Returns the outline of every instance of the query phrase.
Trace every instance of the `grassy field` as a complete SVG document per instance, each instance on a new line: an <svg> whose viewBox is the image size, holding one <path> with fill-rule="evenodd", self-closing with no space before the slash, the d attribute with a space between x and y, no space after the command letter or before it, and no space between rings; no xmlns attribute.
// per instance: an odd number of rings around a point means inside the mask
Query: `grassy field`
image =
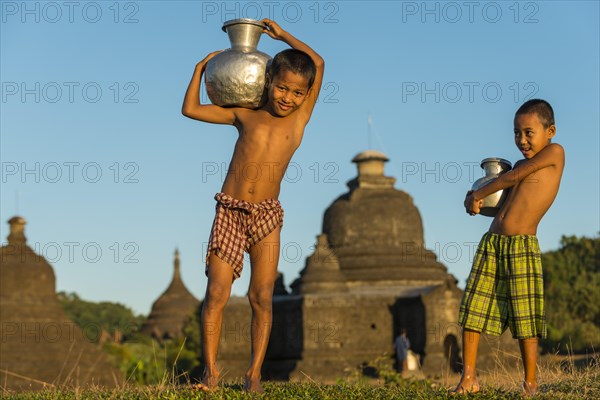
<svg viewBox="0 0 600 400"><path fill-rule="evenodd" d="M128 387L110 390L95 389L77 390L51 390L13 394L4 393L3 398L8 399L146 399L244 399L252 398L261 399L405 399L439 399L462 398L487 399L521 399L519 391L485 387L477 395L450 397L447 389L437 384L426 381L408 381L399 385L371 386L352 384L320 385L309 383L274 383L268 382L264 383L265 393L261 395L251 395L244 392L241 384L228 384L211 394L200 393L185 387L168 386L142 387ZM540 385L540 394L534 398L543 399L600 399L600 381L596 376L584 383L577 379Z"/></svg>
<svg viewBox="0 0 600 400"><path fill-rule="evenodd" d="M291 383L271 382L264 382L265 393L261 395L255 394L251 395L243 391L241 382L224 384L216 391L209 394L192 390L188 385L173 384L171 380L165 377L162 384L149 386L126 385L117 389L89 388L85 389L71 388L51 388L35 392L1 392L1 399L74 399L162 399L166 400L183 399L351 399L398 399L402 400L466 398L477 399L522 399L520 388L521 371L509 371L499 367L495 373L478 376L482 389L477 395L450 397L447 390L456 384L459 375L451 375L436 378L432 380L412 378L404 379L394 371L383 369L379 371L379 379L365 378L358 373L339 380L334 384L325 385L314 382ZM600 369L597 356L586 361L584 367L577 367L577 363L571 358L563 359L551 358L539 363L539 392L535 399L565 399L569 400L590 399L600 399Z"/></svg>

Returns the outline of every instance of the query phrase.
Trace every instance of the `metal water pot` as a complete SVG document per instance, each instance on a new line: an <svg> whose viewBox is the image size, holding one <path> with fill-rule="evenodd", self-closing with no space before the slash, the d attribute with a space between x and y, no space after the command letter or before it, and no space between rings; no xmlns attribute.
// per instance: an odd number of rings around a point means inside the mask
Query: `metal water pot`
<svg viewBox="0 0 600 400"><path fill-rule="evenodd" d="M496 178L500 175L508 171L513 167L510 161L500 158L491 157L482 160L480 166L485 170L485 176L475 181L472 187L473 191L477 190L487 184L492 180ZM507 194L505 190L500 190L489 195L483 199L483 204L480 210L480 214L485 216L494 217L502 206Z"/></svg>
<svg viewBox="0 0 600 400"><path fill-rule="evenodd" d="M231 44L231 48L223 51L215 56L207 63L205 71L205 83L208 96L212 103L221 106L235 106L249 108L259 108L266 102L267 96L265 88L266 68L272 57L256 49L265 25L261 21L245 18L225 21L222 29L228 34Z"/></svg>

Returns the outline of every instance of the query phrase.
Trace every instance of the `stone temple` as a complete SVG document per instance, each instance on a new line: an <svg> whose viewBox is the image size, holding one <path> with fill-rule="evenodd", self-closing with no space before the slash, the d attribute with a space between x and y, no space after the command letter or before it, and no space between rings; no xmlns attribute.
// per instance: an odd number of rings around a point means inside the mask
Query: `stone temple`
<svg viewBox="0 0 600 400"><path fill-rule="evenodd" d="M19 216L9 220L10 230L7 243L1 247L0 252L0 388L10 390L39 389L43 387L83 387L89 385L116 386L123 383L123 375L111 366L99 346L94 343L82 329L67 317L55 293L55 274L50 264L41 256L36 254L27 244L24 232L25 220Z"/></svg>
<svg viewBox="0 0 600 400"><path fill-rule="evenodd" d="M419 356L422 371L429 376L460 371L461 330L457 324L458 310L462 294L456 280L425 246L422 218L410 195L393 187L397 179L384 175L384 163L389 160L382 152L370 150L357 155L352 161L357 164L358 176L347 183L349 191L336 199L325 211L322 234L318 234L314 253L308 257L299 278L291 284L292 293L285 292L280 281L275 291L273 305L273 328L262 376L268 379L313 379L321 381L336 380L386 354L393 363L393 339L406 327L412 350ZM218 361L226 378L242 377L250 357L250 308L247 299L232 297L225 310ZM500 340L481 340L478 362L480 368L494 368L500 349L509 338L505 333Z"/></svg>
<svg viewBox="0 0 600 400"><path fill-rule="evenodd" d="M184 284L181 278L179 252L175 250L174 269L172 280L168 287L165 291L153 304L151 312L140 331L151 336L160 341L164 339L175 339L183 337L185 325L201 303L189 291Z"/></svg>

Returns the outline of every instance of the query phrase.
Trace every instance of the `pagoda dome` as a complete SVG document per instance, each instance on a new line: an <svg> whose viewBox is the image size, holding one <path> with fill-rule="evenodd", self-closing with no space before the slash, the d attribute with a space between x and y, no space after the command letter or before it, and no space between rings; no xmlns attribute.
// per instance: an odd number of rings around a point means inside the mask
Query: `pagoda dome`
<svg viewBox="0 0 600 400"><path fill-rule="evenodd" d="M26 222L24 218L17 216L9 219L10 229L8 243L0 248L0 324L2 328L2 343L0 347L0 371L2 371L2 389L7 390L35 390L51 386L74 386L81 387L89 385L119 386L123 379L122 374L111 366L101 348L92 343L93 338L88 336L90 332L69 319L55 293L56 278L52 267L43 256L35 253L27 244L24 231Z"/></svg>
<svg viewBox="0 0 600 400"><path fill-rule="evenodd" d="M352 161L357 164L358 176L347 183L350 191L337 198L325 212L323 222L323 233L327 235L329 247L335 252L341 269L349 279L365 279L396 278L435 280L443 280L446 276L446 268L436 261L436 254L424 248L424 236L422 218L410 195L393 187L397 179L384 175L384 163L390 159L380 151L367 150L354 157ZM376 274L374 270L380 270L383 274Z"/></svg>
<svg viewBox="0 0 600 400"><path fill-rule="evenodd" d="M183 330L186 324L200 304L199 300L194 297L185 286L181 278L179 254L178 250L175 251L174 270L173 277L171 283L165 291L153 304L151 312L141 331L149 334L159 340L180 338L184 336Z"/></svg>

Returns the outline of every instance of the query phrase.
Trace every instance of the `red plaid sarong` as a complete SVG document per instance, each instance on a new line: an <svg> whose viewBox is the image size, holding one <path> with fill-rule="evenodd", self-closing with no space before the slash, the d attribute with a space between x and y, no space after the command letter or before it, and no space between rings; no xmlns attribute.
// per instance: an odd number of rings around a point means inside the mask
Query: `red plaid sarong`
<svg viewBox="0 0 600 400"><path fill-rule="evenodd" d="M275 229L282 226L284 213L279 201L275 199L267 199L259 203L253 203L242 200L238 200L224 193L217 193L214 198L217 202L216 213L209 240L206 258L206 267L205 272L208 276L208 266L209 257L212 251L218 257L232 266L235 280L240 277L243 266L243 251L249 252L250 248L262 240Z"/></svg>

